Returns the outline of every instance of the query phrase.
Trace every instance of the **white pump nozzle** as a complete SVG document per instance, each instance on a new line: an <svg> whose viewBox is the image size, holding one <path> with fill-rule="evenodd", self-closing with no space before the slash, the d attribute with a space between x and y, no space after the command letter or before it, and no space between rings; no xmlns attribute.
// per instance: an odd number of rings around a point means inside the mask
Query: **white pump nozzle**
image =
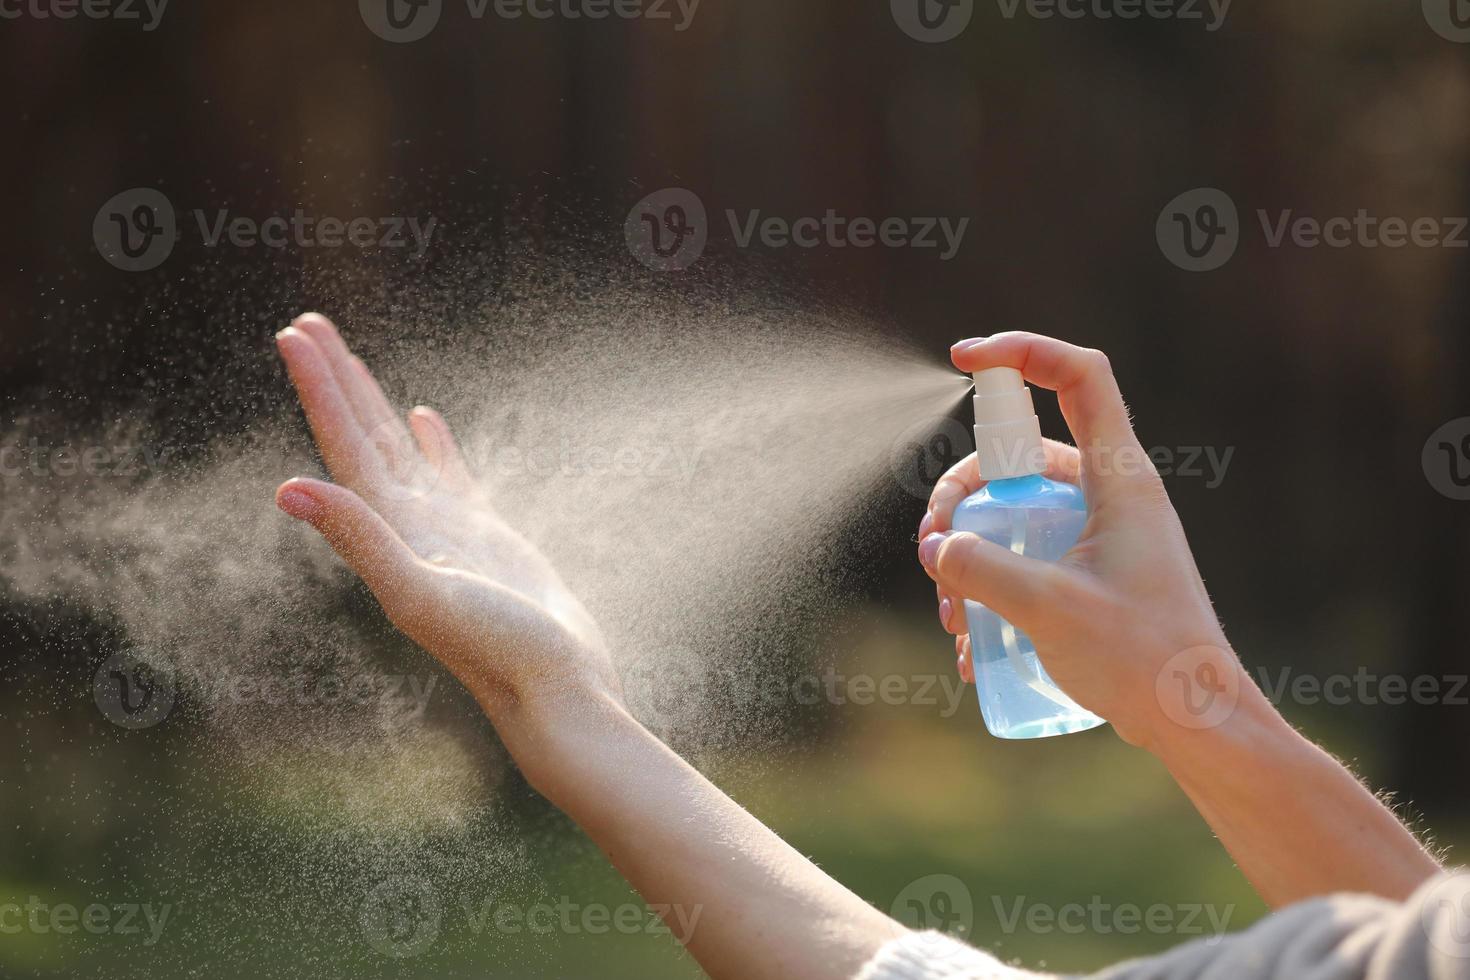
<svg viewBox="0 0 1470 980"><path fill-rule="evenodd" d="M975 442L980 475L987 480L1004 479L1044 472L1046 463L1039 423L1029 390L1020 371L1013 368L999 367L974 372Z"/></svg>

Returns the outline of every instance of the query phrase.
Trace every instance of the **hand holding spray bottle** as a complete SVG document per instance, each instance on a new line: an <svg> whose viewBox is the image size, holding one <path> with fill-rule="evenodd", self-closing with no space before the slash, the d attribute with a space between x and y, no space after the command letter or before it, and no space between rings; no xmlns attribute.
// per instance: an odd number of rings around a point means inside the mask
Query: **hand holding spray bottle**
<svg viewBox="0 0 1470 980"><path fill-rule="evenodd" d="M952 526L955 531L969 532L1021 555L1042 561L1056 561L1077 543L1088 516L1080 488L1045 477L1046 455L1030 391L1018 369L998 367L974 373L975 438L978 470L988 482L955 509ZM971 639L973 667L982 717L990 732L1000 738L1029 739L1082 731L1105 723L1063 693L1046 673L1028 636L976 601L964 601Z"/></svg>

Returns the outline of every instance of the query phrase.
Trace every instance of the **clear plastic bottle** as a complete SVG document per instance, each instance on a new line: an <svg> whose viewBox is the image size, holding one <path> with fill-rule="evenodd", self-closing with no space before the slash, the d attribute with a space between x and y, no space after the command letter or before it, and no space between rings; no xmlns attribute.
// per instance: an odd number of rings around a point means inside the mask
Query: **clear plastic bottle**
<svg viewBox="0 0 1470 980"><path fill-rule="evenodd" d="M972 533L1035 560L1056 561L1077 542L1086 520L1086 506L1080 488L1043 477L1045 455L1031 397L1019 370L996 368L975 373L976 446L980 470L990 481L956 508L952 523L953 529ZM982 718L993 736L1010 739L1038 738L1086 730L1104 724L1103 720L1071 700L1047 675L1028 636L978 602L966 600L965 607L971 637L973 665Z"/></svg>

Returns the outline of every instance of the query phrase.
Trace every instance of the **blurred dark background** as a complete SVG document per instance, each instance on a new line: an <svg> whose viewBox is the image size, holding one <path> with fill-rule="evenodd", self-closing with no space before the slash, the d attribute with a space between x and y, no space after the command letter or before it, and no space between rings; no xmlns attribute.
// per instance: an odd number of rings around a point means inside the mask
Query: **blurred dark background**
<svg viewBox="0 0 1470 980"><path fill-rule="evenodd" d="M80 427L143 411L188 451L290 402L269 338L303 308L412 325L493 303L539 265L578 269L566 288L621 275L704 292L772 290L806 306L851 309L939 359L957 338L1026 328L1108 351L1146 447L1232 449L1224 479L1172 474L1168 483L1230 637L1253 670L1438 677L1447 692L1470 669L1463 629L1470 574L1470 506L1458 491L1470 422L1427 448L1432 433L1470 414L1470 252L1460 216L1470 215L1470 50L1426 3L1235 5L1215 31L1211 18L1043 18L979 2L966 29L941 44L915 40L887 2L709 0L667 19L506 18L449 0L425 37L399 44L374 34L372 3L168 4L159 20L54 16L66 5L27 3L0 19L5 233L0 239L0 387L7 426L36 413ZM313 923L272 913L291 880L251 869L278 861L312 873L310 840L271 855L192 822L212 810L249 822L249 803L213 786L187 731L122 732L89 703L91 670L119 640L83 609L9 595L0 615L0 717L12 734L0 767L0 899L175 901L180 922L146 950L122 937L0 934L0 972L10 976L255 975L304 967L321 976L633 976L690 974L668 937L560 936L519 945L467 942L414 959L376 957ZM738 798L880 906L929 873L957 874L975 896L974 941L1055 969L1079 969L1174 944L1189 935L999 935L990 899L1238 902L1234 928L1262 911L1164 775L1105 735L1014 747L987 739L970 709L943 720L920 708L829 706L820 734L725 781ZM1465 837L1470 709L1462 698L1396 705L1355 698L1343 705L1283 703L1283 711L1449 844ZM893 668L919 647L944 658L930 584L913 567L909 540L921 503L892 507L888 552L850 613L853 657ZM301 208L314 215L433 216L438 226L428 249L209 247L193 224L195 209L261 218ZM971 220L957 257L911 248L742 248L721 217L726 209L784 216L941 216ZM687 271L649 272L624 247L623 222L640 198L669 186L692 190L710 211L709 248ZM159 190L178 212L178 244L157 268L132 273L109 262L92 235L99 208L134 187ZM1166 204L1197 187L1223 190L1238 210L1234 257L1209 272L1181 269L1155 231ZM570 831L522 801L537 894L629 895ZM1322 220L1358 215L1433 220L1459 244L1272 244L1257 212ZM350 935L357 895L317 906Z"/></svg>

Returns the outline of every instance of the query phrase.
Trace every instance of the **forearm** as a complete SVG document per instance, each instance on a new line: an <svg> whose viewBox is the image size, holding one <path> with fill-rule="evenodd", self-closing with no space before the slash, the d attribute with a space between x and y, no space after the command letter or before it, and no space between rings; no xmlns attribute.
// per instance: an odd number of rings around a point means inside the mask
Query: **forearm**
<svg viewBox="0 0 1470 980"><path fill-rule="evenodd" d="M536 722L533 709L517 709L518 715L497 724L529 780L544 796L575 820L652 907L669 906L672 929L708 973L717 977L795 976L838 979L851 977L884 943L905 930L822 872L650 734L611 698L591 697L547 724Z"/></svg>
<svg viewBox="0 0 1470 980"><path fill-rule="evenodd" d="M1360 892L1401 900L1441 868L1407 828L1339 762L1291 728L1256 686L1242 676L1239 703L1228 719L1216 727L1195 731L1165 724L1154 750L1260 894L1273 907L1334 892Z"/></svg>

